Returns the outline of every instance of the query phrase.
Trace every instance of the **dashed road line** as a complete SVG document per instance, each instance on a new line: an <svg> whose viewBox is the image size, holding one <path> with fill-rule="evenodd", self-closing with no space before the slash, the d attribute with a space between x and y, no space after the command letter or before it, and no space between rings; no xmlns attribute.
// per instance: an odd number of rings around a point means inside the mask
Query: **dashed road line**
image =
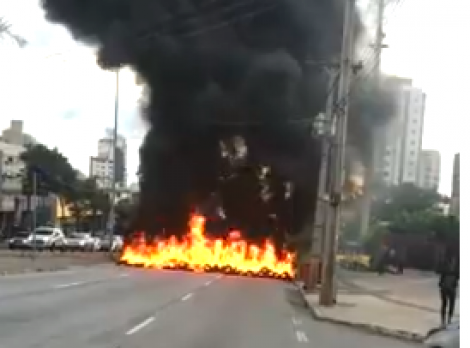
<svg viewBox="0 0 470 348"><path fill-rule="evenodd" d="M72 282L68 283L64 283L52 286L53 289L63 289L77 286L95 283L100 283L102 282L111 280L116 279L129 277L129 274L125 273L116 276L98 279L89 280L83 281Z"/></svg>
<svg viewBox="0 0 470 348"><path fill-rule="evenodd" d="M193 295L192 293L190 293L186 294L183 298L182 296L181 301L185 301L191 298Z"/></svg>
<svg viewBox="0 0 470 348"><path fill-rule="evenodd" d="M80 282L75 282L60 284L53 286L53 288L58 289L62 289L77 286L82 285L88 283L87 282L82 282L84 281Z"/></svg>
<svg viewBox="0 0 470 348"><path fill-rule="evenodd" d="M302 324L302 321L299 319L295 317L292 317L292 322L294 326L298 326Z"/></svg>
<svg viewBox="0 0 470 348"><path fill-rule="evenodd" d="M151 323L155 320L155 316L151 316L139 324L135 326L131 329L126 332L126 335L132 335L139 331Z"/></svg>
<svg viewBox="0 0 470 348"><path fill-rule="evenodd" d="M296 332L295 330L296 337L298 342L306 343L309 342L308 338L304 332L302 331L297 330Z"/></svg>
<svg viewBox="0 0 470 348"><path fill-rule="evenodd" d="M214 281L210 280L208 281L204 284L204 286L208 286Z"/></svg>

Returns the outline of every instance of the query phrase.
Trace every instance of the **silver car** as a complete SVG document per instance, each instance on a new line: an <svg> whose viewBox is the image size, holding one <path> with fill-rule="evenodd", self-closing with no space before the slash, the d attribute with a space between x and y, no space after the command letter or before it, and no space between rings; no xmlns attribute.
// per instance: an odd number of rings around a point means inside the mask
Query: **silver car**
<svg viewBox="0 0 470 348"><path fill-rule="evenodd" d="M93 251L98 250L99 246L97 239L92 236L91 233L85 232L74 232L66 237L66 249L74 251Z"/></svg>
<svg viewBox="0 0 470 348"><path fill-rule="evenodd" d="M424 346L430 348L460 348L460 325L458 321L445 327L431 330L424 341Z"/></svg>

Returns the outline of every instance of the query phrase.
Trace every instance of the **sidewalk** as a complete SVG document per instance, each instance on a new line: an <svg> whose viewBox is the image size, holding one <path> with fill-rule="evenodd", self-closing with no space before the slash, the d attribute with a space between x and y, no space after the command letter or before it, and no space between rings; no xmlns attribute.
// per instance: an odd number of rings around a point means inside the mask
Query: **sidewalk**
<svg viewBox="0 0 470 348"><path fill-rule="evenodd" d="M413 307L421 310L435 313L439 313L440 309L440 299L437 274L431 273L427 273L412 271L408 271L403 275L396 275L386 274L379 276L373 273L365 273L340 270L338 273L338 281L345 287L359 291L374 293L375 296L385 301L388 301L398 305ZM455 315L459 315L459 298L457 298Z"/></svg>
<svg viewBox="0 0 470 348"><path fill-rule="evenodd" d="M306 294L298 283L298 285L306 304L316 319L358 328L366 330L370 332L416 342L421 342L430 329L437 327L440 323L439 314L432 311L420 309L413 306L399 304L385 300L380 297L382 291L365 291L358 289L354 289L343 284L339 283L338 294L338 302L335 306L329 307L325 307L319 306L319 298L318 293Z"/></svg>

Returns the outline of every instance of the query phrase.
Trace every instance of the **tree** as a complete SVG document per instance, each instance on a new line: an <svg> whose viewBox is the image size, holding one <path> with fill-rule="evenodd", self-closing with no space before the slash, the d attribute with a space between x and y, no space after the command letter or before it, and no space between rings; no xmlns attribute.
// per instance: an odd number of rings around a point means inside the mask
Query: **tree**
<svg viewBox="0 0 470 348"><path fill-rule="evenodd" d="M75 219L75 224L77 229L80 227L82 219L87 215L91 220L91 229L94 231L97 226L97 216L107 216L110 209L110 199L106 192L99 189L96 182L96 178L87 178L77 182L76 190L70 195L70 202L71 206L70 208Z"/></svg>
<svg viewBox="0 0 470 348"><path fill-rule="evenodd" d="M67 158L60 153L56 148L52 150L41 144L35 144L27 147L25 151L19 156L25 165L25 171L23 177L23 192L28 198L28 211L31 211L31 197L33 193L33 175L36 175L36 183L37 193L45 196L51 193L58 195L63 212L67 202L73 201L76 197L77 173L70 164Z"/></svg>
<svg viewBox="0 0 470 348"><path fill-rule="evenodd" d="M11 29L11 25L2 17L0 17L0 39L3 39L7 37L13 40L18 46L23 47L27 44L26 40L20 36L14 33L9 29Z"/></svg>
<svg viewBox="0 0 470 348"><path fill-rule="evenodd" d="M409 214L425 211L435 211L438 207L439 203L443 202L443 197L433 190L428 190L420 188L412 184L408 183L393 187L386 191L374 204L372 208L372 215L376 220L383 221L392 221L400 215L405 212Z"/></svg>

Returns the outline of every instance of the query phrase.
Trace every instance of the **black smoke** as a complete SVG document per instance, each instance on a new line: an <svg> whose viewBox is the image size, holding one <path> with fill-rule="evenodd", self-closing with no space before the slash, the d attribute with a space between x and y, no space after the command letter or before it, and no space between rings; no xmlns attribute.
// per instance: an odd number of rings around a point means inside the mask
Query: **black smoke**
<svg viewBox="0 0 470 348"><path fill-rule="evenodd" d="M304 122L324 110L327 91L327 76L317 63L337 58L341 45L344 0L41 0L49 21L65 25L77 40L98 47L98 63L107 70L130 65L149 87L149 102L143 113L150 126L141 149L141 202L136 226L149 230L157 226L176 232L184 230L190 209L216 195L226 208L229 219L247 228L277 225L279 229L299 230L313 210L318 177L319 149L317 140L311 137L311 122ZM242 136L247 146L249 154L242 165L227 169L227 160L221 156L221 141L229 142L235 136ZM259 199L260 182L257 175L262 165L272 169L270 178L273 198L267 203ZM285 182L293 182L295 189L289 200L285 198Z"/></svg>

